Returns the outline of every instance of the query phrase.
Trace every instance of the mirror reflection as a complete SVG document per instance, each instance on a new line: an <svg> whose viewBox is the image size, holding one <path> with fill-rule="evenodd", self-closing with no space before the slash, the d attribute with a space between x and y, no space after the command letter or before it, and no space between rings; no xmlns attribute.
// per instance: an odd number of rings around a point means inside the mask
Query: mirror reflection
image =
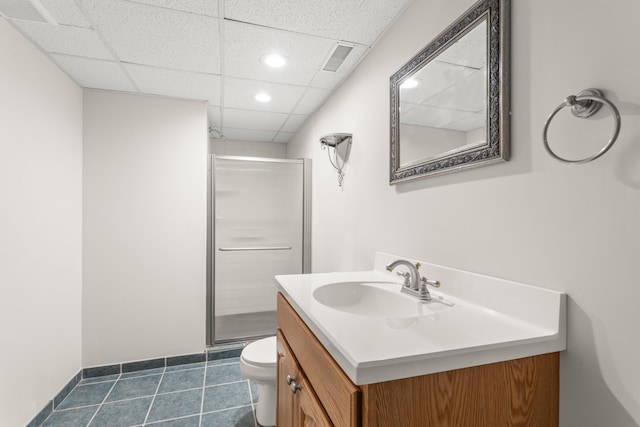
<svg viewBox="0 0 640 427"><path fill-rule="evenodd" d="M484 19L433 60L416 72L408 76L399 85L399 134L402 141L402 149L400 153L400 167L405 167L426 160L435 158L457 150L473 148L486 144L486 80L487 54L486 19Z"/></svg>
<svg viewBox="0 0 640 427"><path fill-rule="evenodd" d="M390 184L403 181L508 160L509 152L509 49L510 0L480 0L392 75L390 81Z"/></svg>

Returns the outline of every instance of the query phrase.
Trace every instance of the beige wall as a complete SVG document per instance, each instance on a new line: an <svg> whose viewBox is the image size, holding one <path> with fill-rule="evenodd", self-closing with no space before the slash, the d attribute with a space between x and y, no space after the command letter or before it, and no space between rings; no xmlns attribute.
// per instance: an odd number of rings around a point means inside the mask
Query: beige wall
<svg viewBox="0 0 640 427"><path fill-rule="evenodd" d="M640 35L640 2L633 0L512 1L512 159L507 163L424 179L395 186L388 186L389 106L389 76L472 4L471 0L415 0L353 74L293 138L287 156L313 158L313 264L315 272L370 268L377 250L568 292L568 349L561 357L561 417L563 426L634 426L640 423L640 341L636 338L640 317L639 255L640 249L640 93L638 83L640 59L635 53ZM565 97L588 87L601 87L620 109L624 128L613 150L594 163L569 167L550 158L543 149L541 136L544 120ZM553 127L551 136L563 154L582 155L604 143L612 131L612 118L604 113L591 120L578 121L565 112ZM338 130L354 132L353 144L343 191L337 187L335 174L318 142L320 135Z"/></svg>
<svg viewBox="0 0 640 427"><path fill-rule="evenodd" d="M206 233L207 121L206 103L85 89L84 95L83 254L83 367L199 352L205 349Z"/></svg>
<svg viewBox="0 0 640 427"><path fill-rule="evenodd" d="M23 426L44 407L81 368L81 306L82 254L81 250L82 142L82 91L53 64L4 20L0 20L0 183L0 426Z"/></svg>

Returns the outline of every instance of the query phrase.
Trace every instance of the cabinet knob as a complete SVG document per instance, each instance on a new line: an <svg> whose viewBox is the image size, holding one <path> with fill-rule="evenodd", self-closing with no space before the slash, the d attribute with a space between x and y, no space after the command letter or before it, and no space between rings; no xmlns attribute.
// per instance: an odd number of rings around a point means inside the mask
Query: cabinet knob
<svg viewBox="0 0 640 427"><path fill-rule="evenodd" d="M291 384L291 390L292 394L296 394L297 391L302 389L301 388L301 387L294 382L296 381L292 381Z"/></svg>
<svg viewBox="0 0 640 427"><path fill-rule="evenodd" d="M287 375L286 380L287 385L290 385L294 380L295 382L295 377L291 377L291 375Z"/></svg>

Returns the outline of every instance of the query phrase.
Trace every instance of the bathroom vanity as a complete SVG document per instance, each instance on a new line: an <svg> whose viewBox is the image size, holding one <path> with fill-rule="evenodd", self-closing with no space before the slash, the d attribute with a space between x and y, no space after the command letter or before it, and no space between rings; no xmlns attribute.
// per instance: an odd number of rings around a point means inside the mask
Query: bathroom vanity
<svg viewBox="0 0 640 427"><path fill-rule="evenodd" d="M515 425L548 426L559 425L559 352L566 348L565 317L566 294L425 263L419 272L442 282L442 290L432 292L433 301L419 302L406 295L399 299L401 285L396 275L384 271L384 265L398 257L380 253L376 255L375 271L278 276L278 399L277 426L358 426L369 427L408 426L508 426Z"/></svg>

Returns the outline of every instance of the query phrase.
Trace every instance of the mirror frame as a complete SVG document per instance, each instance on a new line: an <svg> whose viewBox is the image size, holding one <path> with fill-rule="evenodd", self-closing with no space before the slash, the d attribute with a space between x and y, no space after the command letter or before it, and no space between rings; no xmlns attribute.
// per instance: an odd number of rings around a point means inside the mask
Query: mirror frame
<svg viewBox="0 0 640 427"><path fill-rule="evenodd" d="M451 172L466 168L481 166L509 159L510 139L510 62L510 0L479 0L457 20L433 40L390 78L390 104L391 108L390 121L390 185L405 181L427 176ZM487 54L487 98L486 143L476 148L449 151L429 159L417 160L404 167L400 166L400 141L399 102L400 84L406 79L429 63L471 29L484 17L487 17Z"/></svg>

